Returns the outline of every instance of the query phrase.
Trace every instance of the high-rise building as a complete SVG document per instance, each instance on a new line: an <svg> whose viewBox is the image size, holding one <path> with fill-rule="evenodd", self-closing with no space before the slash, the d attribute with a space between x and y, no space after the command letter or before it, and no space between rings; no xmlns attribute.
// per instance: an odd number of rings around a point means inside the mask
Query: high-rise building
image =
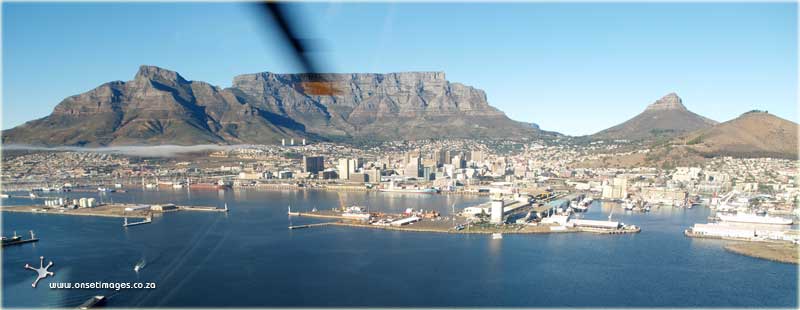
<svg viewBox="0 0 800 310"><path fill-rule="evenodd" d="M426 179L426 181L435 179L435 167L429 166L424 166L422 170L422 176L425 181Z"/></svg>
<svg viewBox="0 0 800 310"><path fill-rule="evenodd" d="M316 174L317 173L324 170L324 156L303 156L303 172Z"/></svg>
<svg viewBox="0 0 800 310"><path fill-rule="evenodd" d="M348 172L351 174L355 173L358 169L358 164L356 159L349 159L348 162L348 168L349 168Z"/></svg>
<svg viewBox="0 0 800 310"><path fill-rule="evenodd" d="M496 197L492 199L491 204L490 212L491 216L490 219L490 223L497 224L501 224L503 220L504 210L504 200L500 197Z"/></svg>
<svg viewBox="0 0 800 310"><path fill-rule="evenodd" d="M349 160L345 158L341 158L343 159L339 159L338 169L339 179L346 180L348 180L351 169L350 168L350 160Z"/></svg>
<svg viewBox="0 0 800 310"><path fill-rule="evenodd" d="M602 189L602 197L605 199L623 199L627 198L628 194L627 189L627 179L623 177L616 177L611 180L610 184L604 185Z"/></svg>
<svg viewBox="0 0 800 310"><path fill-rule="evenodd" d="M480 162L484 160L484 155L482 151L472 151L471 154L471 160L476 162Z"/></svg>
<svg viewBox="0 0 800 310"><path fill-rule="evenodd" d="M465 168L466 164L465 160L460 156L453 156L451 162L451 163L456 169L460 169Z"/></svg>
<svg viewBox="0 0 800 310"><path fill-rule="evenodd" d="M371 169L367 171L368 177L368 182L373 183L379 183L381 182L381 178L382 172L380 169Z"/></svg>

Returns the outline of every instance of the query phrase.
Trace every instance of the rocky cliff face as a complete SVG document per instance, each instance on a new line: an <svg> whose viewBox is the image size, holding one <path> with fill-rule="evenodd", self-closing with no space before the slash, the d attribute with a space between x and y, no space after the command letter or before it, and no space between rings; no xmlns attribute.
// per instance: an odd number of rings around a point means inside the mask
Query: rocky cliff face
<svg viewBox="0 0 800 310"><path fill-rule="evenodd" d="M625 122L592 135L592 138L599 139L617 139L634 140L651 139L665 137L674 137L692 131L711 127L718 123L717 122L694 113L690 111L683 105L682 100L676 93L670 93L651 104L641 113Z"/></svg>
<svg viewBox="0 0 800 310"><path fill-rule="evenodd" d="M379 74L325 74L322 79L302 74L284 74L262 73L241 75L234 78L232 87L223 89L199 81L188 81L176 72L152 66L142 66L132 81L106 83L88 92L67 98L58 104L51 115L3 132L4 143L47 145L107 145L233 143L275 143L284 137L305 137L313 139L411 139L453 137L479 137L494 138L532 136L540 133L539 129L509 119L501 112L488 105L484 91L460 84L447 82L443 72L418 72ZM320 95L308 88L322 86L333 91Z"/></svg>

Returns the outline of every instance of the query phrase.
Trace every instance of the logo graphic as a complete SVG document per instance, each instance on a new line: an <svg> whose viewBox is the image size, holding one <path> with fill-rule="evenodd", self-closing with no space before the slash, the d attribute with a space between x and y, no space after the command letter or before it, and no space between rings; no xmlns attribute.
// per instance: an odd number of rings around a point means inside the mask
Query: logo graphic
<svg viewBox="0 0 800 310"><path fill-rule="evenodd" d="M43 261L44 257L40 255L40 266L39 268L35 268L27 264L23 267L26 269L34 270L38 273L37 277L33 283L32 282L32 287L34 287L35 288L40 280L45 278L48 276L52 276L55 274L54 273L47 270L53 265L52 261L49 262L47 266L43 266Z"/></svg>

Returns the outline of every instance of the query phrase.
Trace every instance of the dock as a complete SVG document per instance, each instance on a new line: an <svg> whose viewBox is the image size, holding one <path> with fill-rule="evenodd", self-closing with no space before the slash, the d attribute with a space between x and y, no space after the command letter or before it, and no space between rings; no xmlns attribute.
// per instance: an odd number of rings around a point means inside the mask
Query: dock
<svg viewBox="0 0 800 310"><path fill-rule="evenodd" d="M151 208L140 208L144 205L138 204L131 204L111 203L109 204L102 204L98 206L89 208L74 208L76 209L53 207L38 205L12 206L6 206L0 207L0 211L5 212L20 212L27 213L48 214L82 216L95 216L125 218L124 217L145 219L154 215L174 211L188 211L211 212L228 212L227 204L224 208L213 206L176 206L172 204L152 205L145 205ZM170 208L165 207L170 205Z"/></svg>

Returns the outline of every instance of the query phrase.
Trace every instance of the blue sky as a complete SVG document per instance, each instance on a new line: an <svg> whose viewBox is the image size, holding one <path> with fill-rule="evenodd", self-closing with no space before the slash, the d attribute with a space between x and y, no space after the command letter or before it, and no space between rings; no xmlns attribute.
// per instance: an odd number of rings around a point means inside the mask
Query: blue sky
<svg viewBox="0 0 800 310"><path fill-rule="evenodd" d="M491 103L515 120L537 123L544 129L575 135L590 134L619 123L641 112L646 106L670 91L678 93L691 111L722 122L752 109L762 109L797 123L797 7L795 3L719 4L669 3L503 3L407 3L306 3L293 5L294 11L305 22L304 35L323 46L316 54L329 72L445 71L450 82L459 82L485 90ZM2 3L3 129L48 115L63 98L89 90L107 81L132 79L141 63L176 70L189 80L200 80L228 88L234 75L265 71L294 73L299 70L250 4L220 3L12 3Z"/></svg>

